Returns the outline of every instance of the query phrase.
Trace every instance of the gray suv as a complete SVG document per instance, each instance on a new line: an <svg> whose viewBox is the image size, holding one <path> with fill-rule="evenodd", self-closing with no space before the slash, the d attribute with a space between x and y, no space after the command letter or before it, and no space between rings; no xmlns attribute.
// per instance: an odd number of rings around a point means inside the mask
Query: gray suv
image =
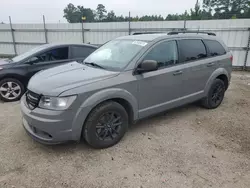
<svg viewBox="0 0 250 188"><path fill-rule="evenodd" d="M146 34L120 37L105 44L90 55L81 63L74 62L40 72L32 77L28 85L28 90L21 100L21 108L23 116L23 125L28 134L34 139L45 144L54 144L72 140L77 141L83 138L94 148L104 148L112 146L120 141L128 129L128 125L140 119L179 106L199 100L203 106L209 109L217 108L221 103L230 81L232 66L232 56L228 49L223 42L211 33L196 34L172 32L167 34Z"/></svg>

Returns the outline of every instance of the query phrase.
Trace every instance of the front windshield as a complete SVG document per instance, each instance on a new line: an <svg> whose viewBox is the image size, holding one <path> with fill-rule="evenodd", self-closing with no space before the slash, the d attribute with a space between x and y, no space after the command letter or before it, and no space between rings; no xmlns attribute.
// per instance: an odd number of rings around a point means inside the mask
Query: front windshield
<svg viewBox="0 0 250 188"><path fill-rule="evenodd" d="M109 42L102 46L90 55L84 60L84 63L94 63L106 69L111 70L122 70L133 58L143 47L147 45L147 43L143 41L123 40L114 40Z"/></svg>
<svg viewBox="0 0 250 188"><path fill-rule="evenodd" d="M42 45L37 47L36 47L26 52L15 57L10 60L13 62L19 62L36 53L43 50L49 46L45 45Z"/></svg>

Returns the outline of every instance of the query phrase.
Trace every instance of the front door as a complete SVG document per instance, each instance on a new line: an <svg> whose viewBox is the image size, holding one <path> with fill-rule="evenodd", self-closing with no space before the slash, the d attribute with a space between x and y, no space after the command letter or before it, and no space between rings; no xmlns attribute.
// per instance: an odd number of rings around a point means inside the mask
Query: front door
<svg viewBox="0 0 250 188"><path fill-rule="evenodd" d="M182 70L180 70L178 56L177 44L175 40L170 41L166 41L160 42L153 46L145 56L142 61L145 60L153 60L157 61L158 65L158 70L137 75L138 82L138 86L139 114L139 118L142 118L152 114L160 112L171 106L171 102L178 98L182 96L181 90L183 77Z"/></svg>
<svg viewBox="0 0 250 188"><path fill-rule="evenodd" d="M63 64L69 61L68 57L69 51L69 47L59 47L57 48L51 49L46 52L44 52L40 54L38 54L30 58L26 63L27 64L29 64L28 69L28 75L27 75L29 78L33 76L36 73L42 70L43 70L57 66L61 64Z"/></svg>

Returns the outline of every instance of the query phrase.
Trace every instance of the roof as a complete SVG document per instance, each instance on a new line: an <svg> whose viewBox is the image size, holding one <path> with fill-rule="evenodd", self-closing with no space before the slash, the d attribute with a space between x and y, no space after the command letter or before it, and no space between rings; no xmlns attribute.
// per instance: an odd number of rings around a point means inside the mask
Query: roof
<svg viewBox="0 0 250 188"><path fill-rule="evenodd" d="M148 41L152 41L160 37L166 36L167 37L171 36L166 34L168 33L162 33L160 34L148 34L134 35L130 35L117 38L117 39L126 40L126 39L129 40L137 40Z"/></svg>
<svg viewBox="0 0 250 188"><path fill-rule="evenodd" d="M68 43L70 44L64 43L66 44L60 43L48 43L50 44L46 44L40 45L44 48L56 47L65 46L70 46L74 45L77 46L81 46L92 47L97 48L97 46L89 44L84 43L80 44L76 44Z"/></svg>
<svg viewBox="0 0 250 188"><path fill-rule="evenodd" d="M170 35L167 34L169 33L160 33L158 34L149 34L133 35L125 36L117 38L117 39L124 40L136 40L147 41L151 41L159 39L176 38L197 38L197 37L205 39L219 39L215 36L213 36L202 33L182 33Z"/></svg>

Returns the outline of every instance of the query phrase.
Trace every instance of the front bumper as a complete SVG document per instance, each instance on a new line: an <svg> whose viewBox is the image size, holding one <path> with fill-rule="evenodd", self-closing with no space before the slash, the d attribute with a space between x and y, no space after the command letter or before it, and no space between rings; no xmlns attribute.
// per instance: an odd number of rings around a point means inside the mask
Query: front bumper
<svg viewBox="0 0 250 188"><path fill-rule="evenodd" d="M38 108L31 110L27 107L26 102L25 95L24 95L21 100L21 110L23 117L23 126L24 128L31 137L35 140L43 144L56 144L72 140L72 124L74 116L74 114L71 110L59 111L55 111Z"/></svg>

